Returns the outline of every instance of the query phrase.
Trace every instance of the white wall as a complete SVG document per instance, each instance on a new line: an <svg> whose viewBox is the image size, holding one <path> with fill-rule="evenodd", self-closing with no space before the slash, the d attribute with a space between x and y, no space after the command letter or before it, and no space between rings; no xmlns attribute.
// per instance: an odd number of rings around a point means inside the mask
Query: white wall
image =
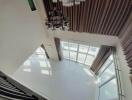
<svg viewBox="0 0 132 100"><path fill-rule="evenodd" d="M50 36L62 38L60 39L65 40L71 40L76 41L80 43L89 44L96 46L105 45L111 46L115 46L118 40L118 38L113 36L109 36L96 34L92 33L94 34L90 33L82 33L67 31L56 31L58 32L50 33L49 31L50 35Z"/></svg>
<svg viewBox="0 0 132 100"><path fill-rule="evenodd" d="M34 0L35 4L36 4L37 10L41 20L41 24L43 25L43 28L45 32L45 38L46 36L45 40L44 45L48 54L50 58L56 60L57 61L58 60L58 56L55 44L54 37L49 37L49 32L46 25L45 26L45 21L47 18L47 17L43 4L43 0Z"/></svg>
<svg viewBox="0 0 132 100"><path fill-rule="evenodd" d="M43 27L42 27L40 18L38 12L31 12L27 0L0 0L0 69L4 71L4 72L8 74L12 74L18 67L19 66L28 58L43 41L45 36L44 37Z"/></svg>
<svg viewBox="0 0 132 100"><path fill-rule="evenodd" d="M130 73L129 75L129 70L130 70L127 64L127 61L125 59L125 55L123 54L123 50L120 43L118 43L116 49L117 47L117 52L118 60L119 68L121 69L121 73L122 85L124 92L123 90L125 97L125 99L123 100L131 100L132 96L132 83L130 81L129 77Z"/></svg>

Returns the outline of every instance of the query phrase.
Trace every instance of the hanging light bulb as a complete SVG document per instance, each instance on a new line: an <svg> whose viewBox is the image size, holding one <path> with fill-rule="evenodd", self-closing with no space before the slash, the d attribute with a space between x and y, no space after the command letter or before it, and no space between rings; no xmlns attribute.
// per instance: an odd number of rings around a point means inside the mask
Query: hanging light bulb
<svg viewBox="0 0 132 100"><path fill-rule="evenodd" d="M48 28L48 29L55 30L59 29L62 30L69 30L69 19L65 16L63 14L61 11L62 10L60 10L55 7L54 8L54 9L49 11L48 14L48 19L46 21L46 23L45 23Z"/></svg>

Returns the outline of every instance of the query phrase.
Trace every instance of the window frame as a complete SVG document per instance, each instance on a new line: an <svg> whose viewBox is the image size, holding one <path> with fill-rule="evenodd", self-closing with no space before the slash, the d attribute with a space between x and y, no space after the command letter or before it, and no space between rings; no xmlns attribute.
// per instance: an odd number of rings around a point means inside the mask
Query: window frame
<svg viewBox="0 0 132 100"><path fill-rule="evenodd" d="M100 69L98 75L98 80L100 76L101 77L104 72L108 69L109 69L109 68L113 63L114 65L115 75L110 75L112 76L105 81L100 84L99 85L99 93L98 100L100 100L100 89L105 86L111 81L114 79L116 80L117 88L116 86L117 89L117 91L118 97L116 97L120 100L123 100L121 99L125 97L122 91L121 82L119 78L121 76L118 74L120 70L119 71L118 65L116 60L117 60L115 56L116 56L115 52L116 53L114 49L113 50L113 51L111 55L109 57L112 55L112 57L111 61L107 64L103 70ZM109 58L108 58L102 66L102 69L104 64L105 66L105 64Z"/></svg>
<svg viewBox="0 0 132 100"><path fill-rule="evenodd" d="M93 47L97 48L98 51L96 52L100 52L99 51L100 48L98 46L94 46L88 45L83 44L72 41L61 41L61 51L63 55L63 58L76 62L86 65L90 67L92 64L90 65L86 64L86 60L88 56L93 56L94 58L95 59L98 53L96 55L89 54L89 51L91 47ZM85 61L81 62L78 61L79 53L82 54L86 55L85 56L84 60ZM70 42L72 44L73 43L74 45L74 42L77 46L77 50L71 50L69 46ZM83 52L79 51L80 46L86 46L87 48L87 52ZM76 52L76 58L75 59L77 60L72 60L70 54L70 52ZM63 51L64 50L68 50L69 52L69 57L67 58L64 56ZM63 47L63 43L67 43L68 45L68 49L66 49ZM93 62L93 61L92 60L92 62Z"/></svg>

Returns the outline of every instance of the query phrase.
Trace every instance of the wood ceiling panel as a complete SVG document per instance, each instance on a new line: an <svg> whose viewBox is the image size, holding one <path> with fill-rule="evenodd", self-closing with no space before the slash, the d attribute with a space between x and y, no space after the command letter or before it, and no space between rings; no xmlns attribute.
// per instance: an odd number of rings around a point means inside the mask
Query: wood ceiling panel
<svg viewBox="0 0 132 100"><path fill-rule="evenodd" d="M127 19L130 14L131 10L131 0L86 0L85 2L81 2L81 4L79 5L75 5L70 7L66 7L62 6L62 3L60 2L56 4L51 2L53 1L51 0L43 0L46 8L47 12L51 9L52 9L52 6L57 6L58 9L62 10L64 15L68 17L70 20L70 31L86 32L91 33L95 33L108 35L112 35L117 36L119 35L121 30Z"/></svg>
<svg viewBox="0 0 132 100"><path fill-rule="evenodd" d="M121 32L120 33L119 37L121 41L122 46L124 50L124 54L126 55L126 59L129 67L132 69L132 11L127 21L126 22L126 23L123 28Z"/></svg>

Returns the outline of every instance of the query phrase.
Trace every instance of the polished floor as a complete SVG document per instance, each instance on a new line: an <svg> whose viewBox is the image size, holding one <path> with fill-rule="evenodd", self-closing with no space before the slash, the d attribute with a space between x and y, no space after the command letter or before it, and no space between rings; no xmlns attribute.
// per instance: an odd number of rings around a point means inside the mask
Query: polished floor
<svg viewBox="0 0 132 100"><path fill-rule="evenodd" d="M95 100L96 89L97 89L96 85L96 81L94 76L90 71L87 66L74 62L67 60L60 61L47 60L44 54L35 53L16 71L12 77L23 84L31 89L36 92L43 96L48 98L48 100Z"/></svg>

